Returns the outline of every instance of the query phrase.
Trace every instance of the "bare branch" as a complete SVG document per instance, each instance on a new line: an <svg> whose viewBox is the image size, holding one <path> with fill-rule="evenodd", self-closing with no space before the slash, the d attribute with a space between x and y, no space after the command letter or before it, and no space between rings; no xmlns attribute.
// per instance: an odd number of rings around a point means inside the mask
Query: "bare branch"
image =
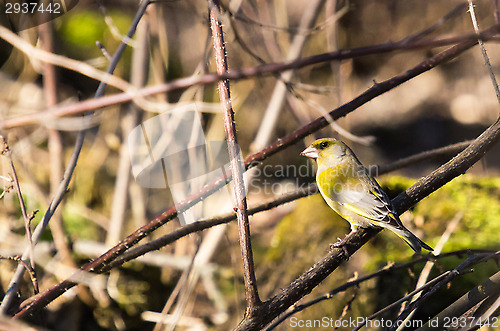
<svg viewBox="0 0 500 331"><path fill-rule="evenodd" d="M437 157L441 157L445 155L451 155L460 152L468 146L474 141L470 140L458 143L427 151L413 155L409 157L404 158L400 160L378 166L369 168L371 175L378 175L396 170L425 160L429 160Z"/></svg>
<svg viewBox="0 0 500 331"><path fill-rule="evenodd" d="M431 318L430 321L437 321L437 325L430 326L429 322L424 325L424 326L418 330L425 331L440 329L444 328L444 324L448 318L458 317L462 316L486 299L490 297L498 297L500 293L500 272L498 272L479 285L475 287L461 297L437 315ZM468 326L473 326L476 321L472 321Z"/></svg>
<svg viewBox="0 0 500 331"><path fill-rule="evenodd" d="M31 219L27 216L26 206L22 194L19 181L15 167L12 158L11 152L6 140L3 136L0 136L0 146L3 146L3 150L0 151L0 155L1 154L6 156L12 173L12 177L14 185L18 198L22 214L24 221L26 236L28 240L28 252L31 270L34 275L35 280L36 278L36 272L34 258L34 244L32 238L31 223ZM34 282L34 289L35 295L39 293L38 283Z"/></svg>
<svg viewBox="0 0 500 331"><path fill-rule="evenodd" d="M248 217L246 196L243 175L244 169L242 165L241 155L238 144L234 120L234 114L231 103L229 79L219 81L218 86L219 96L224 113L224 123L229 151L231 171L234 182L234 194L235 198L239 232L239 237L243 260L246 298L246 316L252 316L261 303L258 293L257 284L254 268L253 255L251 244L250 230ZM228 72L227 58L222 27L222 25L219 19L220 13L219 0L209 0L210 14L210 19L218 74L222 75Z"/></svg>
<svg viewBox="0 0 500 331"><path fill-rule="evenodd" d="M393 325L397 325L399 321L404 320L410 313L424 302L433 294L443 286L449 283L453 279L459 275L473 271L470 267L481 262L483 262L493 258L498 258L500 251L492 253L488 254L489 253L480 254L476 256L472 255L468 259L452 270L448 272L446 276L436 284L430 288L427 292L414 301L399 315L397 320Z"/></svg>
<svg viewBox="0 0 500 331"><path fill-rule="evenodd" d="M460 256L465 254L476 253L476 254L483 253L494 253L494 251L476 250L462 250L436 255L430 253L424 256L421 256L409 262L402 264L398 264L390 263L383 268L371 274L351 280L336 288L314 299L299 305L292 305L285 313L280 316L265 328L266 331L272 330L284 321L289 317L313 305L326 300L332 299L334 295L347 290L349 287L358 286L362 283L371 279L382 276L393 271L398 270L406 269L424 261L433 261L452 256Z"/></svg>

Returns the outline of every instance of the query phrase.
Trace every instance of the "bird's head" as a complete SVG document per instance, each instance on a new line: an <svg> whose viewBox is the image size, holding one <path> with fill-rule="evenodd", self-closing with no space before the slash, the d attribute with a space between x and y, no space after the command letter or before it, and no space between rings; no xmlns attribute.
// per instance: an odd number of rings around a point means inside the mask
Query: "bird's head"
<svg viewBox="0 0 500 331"><path fill-rule="evenodd" d="M349 148L342 142L336 139L332 138L323 138L317 140L299 154L314 159L319 163L329 160L334 161L334 160L339 161L349 152Z"/></svg>

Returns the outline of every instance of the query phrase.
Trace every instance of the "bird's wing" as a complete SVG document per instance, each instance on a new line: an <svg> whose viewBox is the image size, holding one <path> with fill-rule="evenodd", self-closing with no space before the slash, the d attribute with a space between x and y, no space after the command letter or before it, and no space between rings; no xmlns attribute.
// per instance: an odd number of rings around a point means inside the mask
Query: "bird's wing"
<svg viewBox="0 0 500 331"><path fill-rule="evenodd" d="M369 219L375 222L386 223L397 227L400 223L392 210L390 200L375 180L371 179L367 174L367 170L363 167L348 170L343 173L336 168L331 168L326 169L320 173L317 179L318 185L325 195L356 214Z"/></svg>
<svg viewBox="0 0 500 331"><path fill-rule="evenodd" d="M360 189L361 185L353 188L346 188L337 194L336 193L334 199L346 208L359 215L375 221L381 221L387 218L387 216L391 213L390 204L385 199L385 193L376 192L381 190L374 189L370 190L366 189Z"/></svg>
<svg viewBox="0 0 500 331"><path fill-rule="evenodd" d="M329 190L329 196L349 210L361 216L377 222L386 221L392 212L390 200L375 180L371 179L363 166L349 171L350 176L339 176L333 177L331 173L337 170L328 169L323 175L328 176L334 181L343 183L341 185L332 185Z"/></svg>

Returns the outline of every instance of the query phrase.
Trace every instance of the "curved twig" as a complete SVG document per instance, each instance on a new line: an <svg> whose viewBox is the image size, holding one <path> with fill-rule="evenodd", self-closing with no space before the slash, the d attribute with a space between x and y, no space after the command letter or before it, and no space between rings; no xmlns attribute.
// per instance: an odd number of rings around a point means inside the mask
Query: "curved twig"
<svg viewBox="0 0 500 331"><path fill-rule="evenodd" d="M346 291L349 287L357 286L362 283L369 280L386 274L394 271L408 268L418 263L425 261L433 261L452 256L459 256L472 253L492 253L495 251L481 250L460 250L458 251L450 252L438 255L434 255L430 253L424 256L421 256L409 262L401 264L389 264L383 268L369 275L351 280L336 288L314 299L299 305L292 305L287 311L265 328L266 331L270 331L287 319L289 317L313 305L323 301L331 299L335 294Z"/></svg>

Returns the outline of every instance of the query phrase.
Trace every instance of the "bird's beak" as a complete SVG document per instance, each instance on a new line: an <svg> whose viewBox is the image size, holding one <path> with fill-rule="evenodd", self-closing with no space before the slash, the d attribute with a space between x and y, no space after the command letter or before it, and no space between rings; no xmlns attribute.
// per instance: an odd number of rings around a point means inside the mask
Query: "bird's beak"
<svg viewBox="0 0 500 331"><path fill-rule="evenodd" d="M308 147L300 153L300 155L315 159L319 157L319 155L318 150L314 147L310 146Z"/></svg>

